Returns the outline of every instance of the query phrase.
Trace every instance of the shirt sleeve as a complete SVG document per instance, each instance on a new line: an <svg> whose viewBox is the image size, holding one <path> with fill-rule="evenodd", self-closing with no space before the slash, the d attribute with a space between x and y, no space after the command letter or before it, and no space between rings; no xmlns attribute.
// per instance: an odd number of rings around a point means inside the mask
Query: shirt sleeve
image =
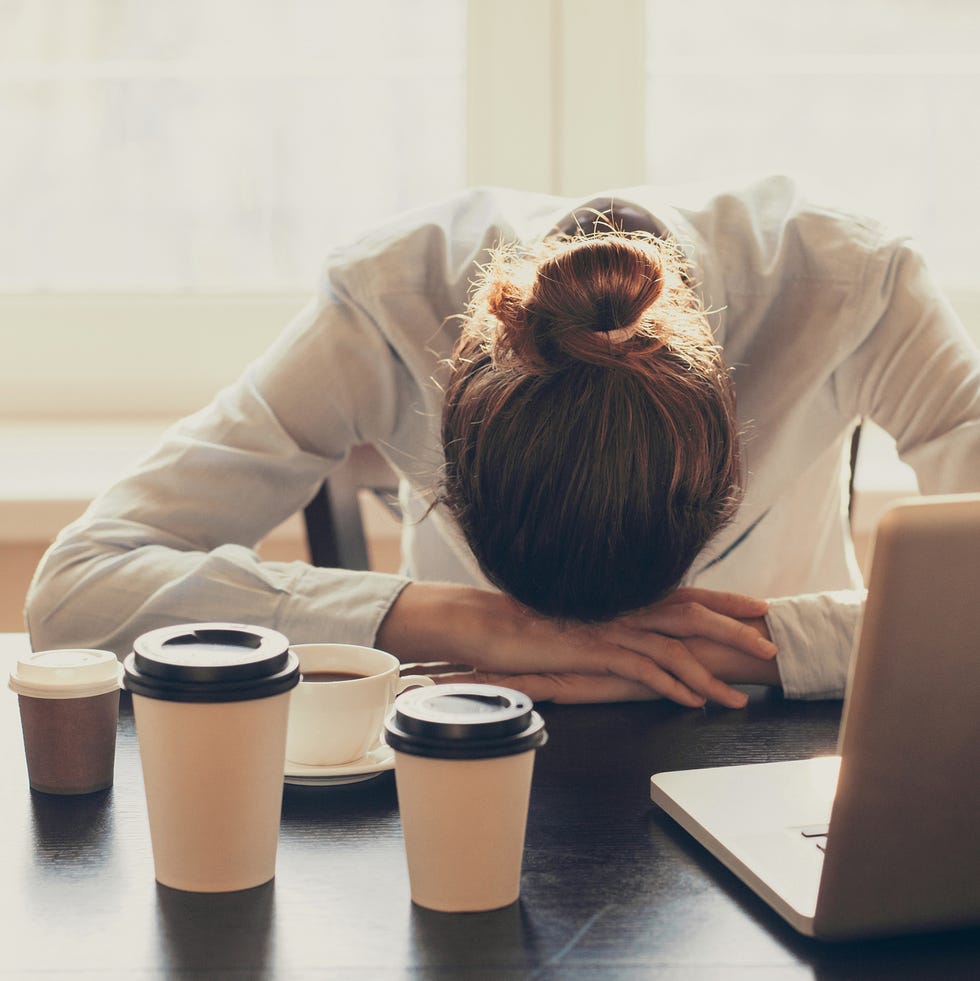
<svg viewBox="0 0 980 981"><path fill-rule="evenodd" d="M910 243L894 243L881 247L869 263L866 304L859 314L861 322L869 325L860 343L834 374L841 407L854 415L872 419L894 437L900 457L915 470L921 490L927 494L980 491L980 354L918 251Z"/></svg>
<svg viewBox="0 0 980 981"><path fill-rule="evenodd" d="M153 453L132 472L97 498L80 519L62 531L43 559L29 591L26 616L34 647L83 646L110 649L123 657L144 630L176 622L225 621L261 623L281 630L292 642L331 641L372 644L383 616L407 581L398 576L312 567L304 562L263 562L254 547L267 533L307 503L331 469L357 443L386 438L411 396L398 357L357 307L330 294L314 302L298 316L268 352L207 407L169 429Z"/></svg>
<svg viewBox="0 0 980 981"><path fill-rule="evenodd" d="M869 260L863 301L857 312L854 349L836 370L834 380L842 415L871 418L895 438L900 456L915 470L922 492L929 494L980 491L980 361L977 350L918 252L908 243L886 243ZM795 698L843 697L865 594L851 591L772 599L766 623L779 650L778 663L785 694Z"/></svg>
<svg viewBox="0 0 980 981"><path fill-rule="evenodd" d="M846 590L782 598L771 600L766 620L773 642L780 648L777 662L784 695L796 699L839 699L844 695L853 645L863 608L865 593L861 590Z"/></svg>

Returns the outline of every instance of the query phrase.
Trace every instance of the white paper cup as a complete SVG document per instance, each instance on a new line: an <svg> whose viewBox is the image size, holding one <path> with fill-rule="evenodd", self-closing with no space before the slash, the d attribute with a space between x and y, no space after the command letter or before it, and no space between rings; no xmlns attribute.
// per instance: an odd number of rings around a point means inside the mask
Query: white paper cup
<svg viewBox="0 0 980 981"><path fill-rule="evenodd" d="M156 880L167 887L194 892L227 892L255 887L271 880L275 873L285 766L285 742L290 692L299 679L298 659L289 651L287 638L275 631L239 624L195 624L156 630L139 638L125 664L125 687L131 690L143 773Z"/></svg>
<svg viewBox="0 0 980 981"><path fill-rule="evenodd" d="M284 737L289 693L266 698L215 704L176 703L133 695L133 701L144 780L156 879L163 885L191 892L225 892L250 888L270 881L275 874L284 777Z"/></svg>
<svg viewBox="0 0 980 981"><path fill-rule="evenodd" d="M443 912L471 912L491 910L510 905L519 898L525 834L535 752L547 740L543 722L526 696L509 689L486 685L459 684L405 693L396 700L394 712L386 724L386 739L395 750L395 774L412 900L418 905Z"/></svg>
<svg viewBox="0 0 980 981"><path fill-rule="evenodd" d="M349 763L366 755L380 740L384 721L397 695L409 687L433 685L432 679L426 676L399 676L399 661L392 655L376 649L355 645L333 644L292 645L292 651L299 657L301 681L291 693L286 751L287 760L305 765L328 766ZM308 681L309 675L333 674L360 676L355 679L327 681Z"/></svg>

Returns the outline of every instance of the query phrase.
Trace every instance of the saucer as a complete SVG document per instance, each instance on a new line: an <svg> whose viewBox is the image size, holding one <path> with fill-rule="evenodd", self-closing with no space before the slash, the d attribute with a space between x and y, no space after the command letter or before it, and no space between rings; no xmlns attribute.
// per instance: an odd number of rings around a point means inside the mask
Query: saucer
<svg viewBox="0 0 980 981"><path fill-rule="evenodd" d="M322 766L310 765L286 760L284 780L286 784L301 786L332 786L362 782L373 779L394 768L394 751L388 746L382 744L369 751L366 755L356 760L343 764Z"/></svg>

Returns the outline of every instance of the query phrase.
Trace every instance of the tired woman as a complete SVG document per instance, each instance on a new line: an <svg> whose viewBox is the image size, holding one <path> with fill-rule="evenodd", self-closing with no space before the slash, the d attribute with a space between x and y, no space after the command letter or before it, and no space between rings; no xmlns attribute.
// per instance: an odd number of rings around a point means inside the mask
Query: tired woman
<svg viewBox="0 0 980 981"><path fill-rule="evenodd" d="M840 697L864 595L846 518L848 449L856 421L869 418L891 433L924 492L980 491L980 357L912 244L861 217L811 203L784 177L691 200L649 187L588 201L478 189L405 216L329 257L316 297L236 383L166 433L155 451L60 534L38 568L28 599L28 623L35 648L86 644L126 653L137 634L163 624L207 620L249 621L278 628L295 643L332 641L381 646L405 661L448 662L541 699L588 701L666 697L685 705L745 703L738 682L778 684L789 697ZM330 470L358 443L373 443L400 477L403 568L395 575L259 560L255 543L310 500Z"/></svg>

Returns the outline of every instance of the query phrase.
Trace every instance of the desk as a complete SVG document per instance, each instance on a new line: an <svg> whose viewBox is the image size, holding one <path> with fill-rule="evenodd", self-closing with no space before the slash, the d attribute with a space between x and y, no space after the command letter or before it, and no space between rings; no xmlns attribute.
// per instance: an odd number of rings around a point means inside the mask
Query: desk
<svg viewBox="0 0 980 981"><path fill-rule="evenodd" d="M390 773L363 784L331 788L285 787L277 876L273 883L244 893L207 896L179 893L155 884L130 697L122 698L114 788L82 798L50 797L29 792L14 694L0 698L0 792L3 886L0 976L22 978L86 973L101 980L157 977L328 979L607 979L829 979L976 978L980 967L980 930L832 946L799 937L648 800L648 777L655 770L710 764L765 761L834 751L840 703L791 703L763 689L753 689L745 711L691 711L664 702L597 706L540 706L551 740L538 754L529 816L522 895L519 905L486 914L448 915L422 910L410 904L394 781ZM5 678L24 636L0 635L0 661Z"/></svg>

